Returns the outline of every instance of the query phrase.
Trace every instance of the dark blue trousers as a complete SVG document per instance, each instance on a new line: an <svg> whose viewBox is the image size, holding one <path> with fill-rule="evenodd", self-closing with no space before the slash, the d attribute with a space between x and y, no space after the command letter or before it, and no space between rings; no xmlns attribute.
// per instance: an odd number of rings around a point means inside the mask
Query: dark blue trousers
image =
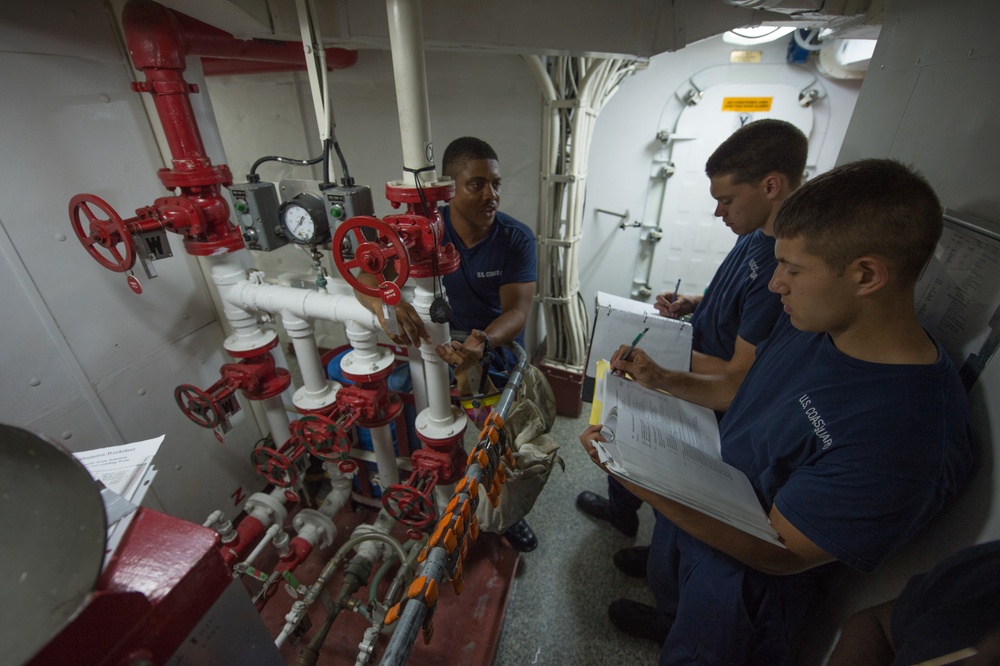
<svg viewBox="0 0 1000 666"><path fill-rule="evenodd" d="M673 624L660 652L659 665L664 666L681 664L728 665L740 664L770 666L786 663L789 655L789 636L806 614L807 610L816 597L829 566L790 576L773 576L761 573L710 547L679 529L657 512L650 550L647 575L659 612Z"/></svg>

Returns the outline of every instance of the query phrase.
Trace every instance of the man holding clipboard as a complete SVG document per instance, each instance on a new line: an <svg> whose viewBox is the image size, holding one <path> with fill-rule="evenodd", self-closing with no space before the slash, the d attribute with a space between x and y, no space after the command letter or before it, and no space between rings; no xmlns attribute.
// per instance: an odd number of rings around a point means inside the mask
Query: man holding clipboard
<svg viewBox="0 0 1000 666"><path fill-rule="evenodd" d="M705 163L712 197L717 201L715 213L739 238L715 274L704 296L682 296L676 291L657 296L655 306L661 315L676 318L690 313L693 330L691 372L668 372L655 365L645 354L636 353L647 374L658 373L656 389L701 391L706 378L724 377L732 387L724 401L712 404L702 403L722 413L753 362L756 346L768 336L781 311L780 298L767 290L767 281L775 267L773 225L779 206L801 182L807 161L808 140L796 126L781 120L764 119L742 126L717 148ZM575 500L579 509L596 518L607 521L627 536L634 536L638 528L638 510L643 503L609 475L607 498L586 490ZM626 631L641 625L638 619L649 616L648 607L624 599L610 610L615 625ZM615 565L630 575L645 576L647 547L635 547L616 552ZM642 635L656 639L661 632Z"/></svg>
<svg viewBox="0 0 1000 666"><path fill-rule="evenodd" d="M865 160L836 168L803 185L784 202L774 223L777 265L768 287L780 296L784 311L743 380L720 425L722 460L747 475L782 544L773 544L630 483L625 487L655 508L656 517L647 575L667 630L659 663L782 664L791 656L790 640L837 561L863 572L870 572L918 532L966 484L975 460L968 401L959 375L943 348L922 328L914 309L914 287L942 232L942 209L928 182L902 164L889 160ZM624 345L610 363L646 386L659 380L635 349L632 362L623 360ZM603 441L599 425L587 428L579 439L598 465L593 440Z"/></svg>

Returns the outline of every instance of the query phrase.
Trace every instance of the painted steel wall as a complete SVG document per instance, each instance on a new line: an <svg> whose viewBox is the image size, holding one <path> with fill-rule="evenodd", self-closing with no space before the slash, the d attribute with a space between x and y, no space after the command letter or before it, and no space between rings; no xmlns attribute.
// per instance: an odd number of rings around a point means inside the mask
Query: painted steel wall
<svg viewBox="0 0 1000 666"><path fill-rule="evenodd" d="M0 103L0 202L0 300L3 380L0 384L0 420L48 435L75 452L167 434L156 460L160 473L147 497L147 505L199 523L212 508L236 509L229 494L256 483L247 463L249 450L261 434L246 409L225 446L218 445L211 432L192 425L173 403L173 387L186 382L206 387L217 379L219 365L230 360L221 350L223 335L196 261L186 255L174 236L173 258L155 264L160 276L150 281L135 267L147 291L140 297L130 291L122 274L104 270L89 256L70 229L67 206L71 196L85 191L102 197L126 217L166 193L155 173L164 166L138 96L129 89L129 75L110 18L99 1L48 0L36 6L5 2L0 8L0 76L5 92Z"/></svg>
<svg viewBox="0 0 1000 666"><path fill-rule="evenodd" d="M881 35L836 163L840 164L868 157L890 157L914 166L926 176L947 208L976 217L1000 231L1000 192L994 183L1000 170L1000 123L995 112L1000 105L1000 48L993 30L1000 22L1000 6L989 0L960 0L946 5L932 0L909 0L890 4ZM895 597L912 574L924 572L949 554L972 543L1000 539L1000 498L994 489L1000 472L1000 457L997 452L1000 435L996 407L1000 402L1000 366L995 357L986 367L970 394L975 432L980 449L981 466L962 497L944 512L913 542L868 577L850 573L822 612L824 635L815 638L816 645L824 645L839 621L852 611Z"/></svg>
<svg viewBox="0 0 1000 666"><path fill-rule="evenodd" d="M581 262L581 294L587 304L592 304L597 289L629 297L633 274L631 270L621 270L622 265L632 266L636 262L640 228L619 229L619 218L597 212L597 208L630 213L629 221L653 222L657 218L647 202L655 184L651 174L654 157L662 146L655 136L661 128L672 129L677 115L669 111L678 104L670 98L689 78L709 67L728 66L733 49L749 50L724 43L721 36L707 39L675 52L652 57L648 68L626 79L597 120L590 157ZM838 81L816 75L827 96L813 105L813 131L810 137L809 174L815 174L832 168L860 87L859 81ZM681 188L687 206L693 210L714 210L714 203L709 194L709 182L702 165L678 165L678 172L666 187ZM654 294L673 289L677 274L661 267L681 248L671 248L667 238L654 251ZM787 41L779 40L750 50L760 50L762 67L784 66ZM707 285L703 281L684 278L682 293L695 293ZM700 178L686 177L683 172L700 173ZM733 65L751 70L759 65ZM720 219L714 222L726 232ZM790 83L801 78L789 75ZM724 255L715 257L716 267ZM815 72L811 65L804 69Z"/></svg>

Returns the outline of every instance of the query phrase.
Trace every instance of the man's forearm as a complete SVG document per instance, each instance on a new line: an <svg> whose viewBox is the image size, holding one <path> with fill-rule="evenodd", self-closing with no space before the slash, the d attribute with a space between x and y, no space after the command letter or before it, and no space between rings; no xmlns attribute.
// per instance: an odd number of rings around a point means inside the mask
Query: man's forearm
<svg viewBox="0 0 1000 666"><path fill-rule="evenodd" d="M516 310L503 312L486 327L485 331L490 338L493 347L500 347L514 340L524 327L526 321L526 317Z"/></svg>
<svg viewBox="0 0 1000 666"><path fill-rule="evenodd" d="M704 375L687 372L660 369L655 379L651 382L642 382L647 386L667 392L683 400L721 412L728 408L739 386L740 381L729 375Z"/></svg>

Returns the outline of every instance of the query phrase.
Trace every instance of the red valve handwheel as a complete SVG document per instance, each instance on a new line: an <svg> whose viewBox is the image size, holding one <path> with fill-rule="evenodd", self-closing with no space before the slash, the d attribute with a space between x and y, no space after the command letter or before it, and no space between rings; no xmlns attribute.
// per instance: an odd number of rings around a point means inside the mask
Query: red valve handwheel
<svg viewBox="0 0 1000 666"><path fill-rule="evenodd" d="M276 486L285 488L293 486L297 479L297 474L293 459L271 448L261 446L253 450L251 454L251 461L254 467L263 478Z"/></svg>
<svg viewBox="0 0 1000 666"><path fill-rule="evenodd" d="M123 220L110 205L100 198L91 194L78 194L69 202L69 212L71 225L78 238L88 252L102 266L115 272L126 272L134 266L136 256L132 239ZM109 219L99 219L92 209L91 204L107 215ZM106 257L94 246L99 246L109 251L112 257ZM86 216L89 225L86 230L80 213ZM124 253L120 253L117 248L120 243L123 247Z"/></svg>
<svg viewBox="0 0 1000 666"><path fill-rule="evenodd" d="M309 453L324 461L338 462L350 451L351 441L346 432L336 423L327 417L320 415L306 415L290 424L290 433L292 437L301 443Z"/></svg>
<svg viewBox="0 0 1000 666"><path fill-rule="evenodd" d="M347 220L337 228L332 241L333 258L340 274L352 287L369 296L382 297L385 290L394 295L402 288L409 276L409 255L398 233L389 225L375 217L367 216L359 216ZM354 253L354 258L349 260L343 257L343 242L347 234L353 231L358 243ZM362 272L374 275L378 278L379 288L362 283L351 271L356 268L360 268ZM373 229L378 235L378 241L369 241L363 234L363 228ZM384 273L390 264L395 272L395 278L390 280Z"/></svg>
<svg viewBox="0 0 1000 666"><path fill-rule="evenodd" d="M183 384L176 387L174 393L175 400L185 416L199 426L207 428L216 428L222 421L221 410L216 402L206 393L195 386L188 384Z"/></svg>
<svg viewBox="0 0 1000 666"><path fill-rule="evenodd" d="M435 508L429 498L411 486L400 484L390 486L382 496L382 504L389 515L403 524L417 529L421 529L429 525L436 517Z"/></svg>

